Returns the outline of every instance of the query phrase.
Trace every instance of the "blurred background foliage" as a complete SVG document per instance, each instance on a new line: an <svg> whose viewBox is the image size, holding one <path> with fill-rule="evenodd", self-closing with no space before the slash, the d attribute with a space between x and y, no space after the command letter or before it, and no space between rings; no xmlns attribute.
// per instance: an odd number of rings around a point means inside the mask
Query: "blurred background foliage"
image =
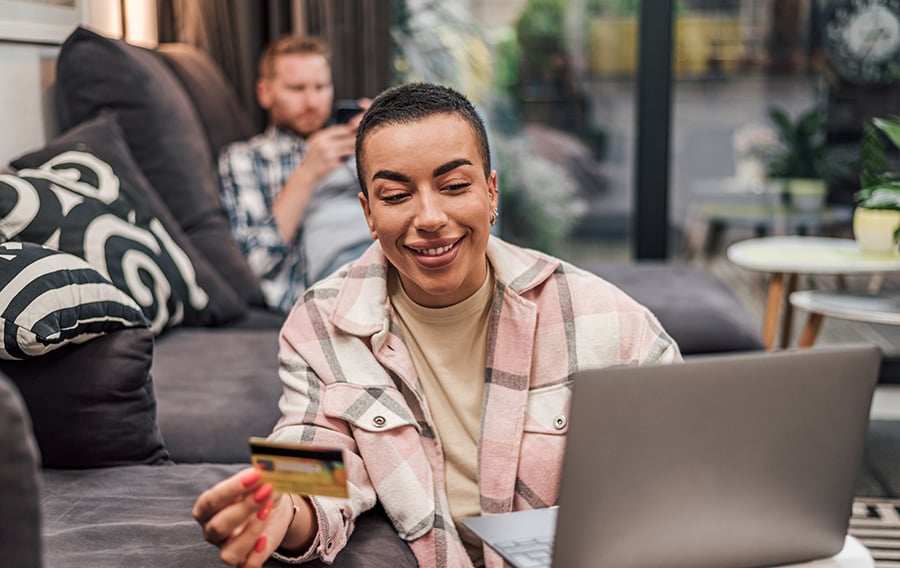
<svg viewBox="0 0 900 568"><path fill-rule="evenodd" d="M494 166L498 173L501 196L500 233L505 239L550 253L559 253L561 245L585 210L580 194L582 184L571 172L570 157L558 153L559 146L586 145L575 149L576 159L583 160L603 154L606 134L589 126L587 97L580 92L564 47L566 0L528 0L517 19L488 34L462 1L394 0L393 28L395 82L426 81L448 85L467 95L477 105L488 127ZM615 0L615 10L634 9L638 0ZM609 2L590 0L598 6Z"/></svg>

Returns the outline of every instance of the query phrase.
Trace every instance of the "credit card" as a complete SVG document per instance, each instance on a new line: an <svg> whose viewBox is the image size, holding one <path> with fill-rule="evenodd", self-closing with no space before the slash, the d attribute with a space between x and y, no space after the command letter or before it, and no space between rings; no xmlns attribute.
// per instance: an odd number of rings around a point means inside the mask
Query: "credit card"
<svg viewBox="0 0 900 568"><path fill-rule="evenodd" d="M348 498L346 470L341 449L273 442L257 437L250 438L251 462L261 473L263 483L271 483L276 491L301 495L313 495L342 498Z"/></svg>

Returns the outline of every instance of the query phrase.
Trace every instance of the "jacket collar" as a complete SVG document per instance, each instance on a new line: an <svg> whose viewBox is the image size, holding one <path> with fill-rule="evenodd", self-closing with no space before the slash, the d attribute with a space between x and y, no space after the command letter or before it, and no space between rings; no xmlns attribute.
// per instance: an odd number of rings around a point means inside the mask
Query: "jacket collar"
<svg viewBox="0 0 900 568"><path fill-rule="evenodd" d="M380 244L376 241L350 268L338 291L335 308L331 317L332 324L350 334L362 337L367 337L386 330L390 319L389 301L387 290L387 261ZM497 283L520 295L544 282L559 267L559 260L539 252L518 247L507 243L496 237L490 237L487 249L487 257L493 268Z"/></svg>

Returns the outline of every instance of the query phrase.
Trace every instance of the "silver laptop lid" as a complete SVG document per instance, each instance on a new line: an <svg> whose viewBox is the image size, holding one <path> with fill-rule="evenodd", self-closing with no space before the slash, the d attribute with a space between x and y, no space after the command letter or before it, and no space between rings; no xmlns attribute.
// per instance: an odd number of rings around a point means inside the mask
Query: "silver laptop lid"
<svg viewBox="0 0 900 568"><path fill-rule="evenodd" d="M553 566L567 567L610 566L618 568L737 567L792 563L836 554L843 545L860 466L869 410L880 363L880 349L870 346L788 352L699 357L675 365L610 369L583 372L577 376L561 484Z"/></svg>

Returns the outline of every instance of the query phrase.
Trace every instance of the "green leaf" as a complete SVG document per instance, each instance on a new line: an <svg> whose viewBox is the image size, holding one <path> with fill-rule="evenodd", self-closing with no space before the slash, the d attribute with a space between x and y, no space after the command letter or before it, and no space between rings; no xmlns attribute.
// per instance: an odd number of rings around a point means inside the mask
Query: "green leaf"
<svg viewBox="0 0 900 568"><path fill-rule="evenodd" d="M895 147L900 148L900 117L893 116L886 119L876 117L872 119L873 124L881 130L891 141Z"/></svg>
<svg viewBox="0 0 900 568"><path fill-rule="evenodd" d="M863 133L860 152L860 161L861 169L860 186L864 188L877 185L887 166L884 151L884 146L878 131L873 123L866 123L863 128Z"/></svg>

